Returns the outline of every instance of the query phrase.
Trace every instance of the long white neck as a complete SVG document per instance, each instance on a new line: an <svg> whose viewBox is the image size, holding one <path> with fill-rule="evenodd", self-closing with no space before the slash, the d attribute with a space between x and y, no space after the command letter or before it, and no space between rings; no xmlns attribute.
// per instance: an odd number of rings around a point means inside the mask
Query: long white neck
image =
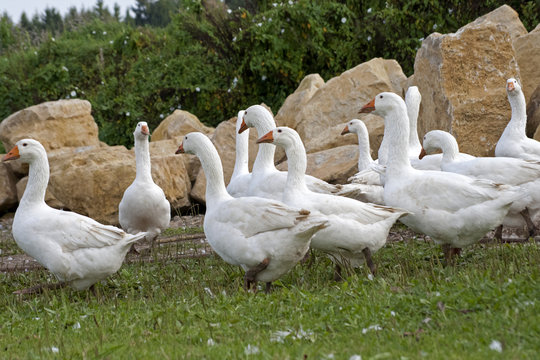
<svg viewBox="0 0 540 360"><path fill-rule="evenodd" d="M419 113L420 103L420 95L410 92L408 92L405 100L407 108L407 112L409 120L409 137L408 144L409 152L417 156L421 150L421 145L418 137L417 126L417 122Z"/></svg>
<svg viewBox="0 0 540 360"><path fill-rule="evenodd" d="M366 131L359 130L356 131L358 138L359 157L358 160L358 171L362 171L368 169L373 161L371 156L370 149L369 137Z"/></svg>
<svg viewBox="0 0 540 360"><path fill-rule="evenodd" d="M526 110L526 103L525 98L521 90L514 90L515 93L508 97L511 107L512 112L511 119L503 133L509 135L513 138L525 138L526 134L525 132L527 119Z"/></svg>
<svg viewBox="0 0 540 360"><path fill-rule="evenodd" d="M404 103L400 102L399 107L392 110L387 113L384 120L385 124L384 139L387 139L387 167L386 178L397 176L399 176L400 171L412 169L410 163L407 150L408 146L409 132L409 123L405 105ZM390 177L389 173L396 174Z"/></svg>
<svg viewBox="0 0 540 360"><path fill-rule="evenodd" d="M149 149L149 145L148 136L143 139L139 139L136 135L135 137L135 146L136 168L136 180L148 182L153 182L151 171L151 163Z"/></svg>
<svg viewBox="0 0 540 360"><path fill-rule="evenodd" d="M49 165L46 153L43 152L43 154L29 163L29 176L26 188L19 204L19 207L37 203L42 204L45 202L45 196L49 178Z"/></svg>
<svg viewBox="0 0 540 360"><path fill-rule="evenodd" d="M199 158L206 177L206 205L208 209L221 201L232 198L226 190L223 173L223 169L220 157L216 149L208 138L207 141L201 141L198 146L196 154Z"/></svg>
<svg viewBox="0 0 540 360"><path fill-rule="evenodd" d="M232 174L231 179L233 179L238 176L249 173L248 164L249 139L249 128L240 134L239 134L237 128L236 135L236 157L234 169Z"/></svg>
<svg viewBox="0 0 540 360"><path fill-rule="evenodd" d="M299 137L298 139L285 148L285 150L288 162L288 170L286 186L284 194L285 197L295 192L302 191L309 191L305 182L305 174L307 166L307 157L305 148Z"/></svg>
<svg viewBox="0 0 540 360"><path fill-rule="evenodd" d="M259 144L259 149L253 167L252 174L262 173L271 170L277 171L275 167L274 162L275 145L267 143ZM260 117L256 124L256 128L258 137L261 137L276 127L274 119L270 115L266 114Z"/></svg>
<svg viewBox="0 0 540 360"><path fill-rule="evenodd" d="M443 154L442 159L442 163L449 163L454 161L457 157L459 152L459 148L456 139L452 135L444 132L442 138L441 136L440 146L442 150Z"/></svg>

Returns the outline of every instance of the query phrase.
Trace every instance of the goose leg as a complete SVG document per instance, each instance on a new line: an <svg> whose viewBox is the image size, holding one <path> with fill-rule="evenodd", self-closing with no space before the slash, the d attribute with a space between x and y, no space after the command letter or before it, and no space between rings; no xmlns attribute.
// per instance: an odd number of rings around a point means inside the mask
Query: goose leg
<svg viewBox="0 0 540 360"><path fill-rule="evenodd" d="M377 268L372 259L371 253L370 249L366 247L366 248L363 249L362 252L363 253L367 264L370 270L373 275L376 275Z"/></svg>
<svg viewBox="0 0 540 360"><path fill-rule="evenodd" d="M267 294L271 292L271 286L272 288L271 284L272 286L271 282L266 282L266 284L265 293Z"/></svg>
<svg viewBox="0 0 540 360"><path fill-rule="evenodd" d="M37 294L42 293L45 289L52 290L58 289L66 286L68 284L64 282L58 282L60 283L55 283L51 284L47 283L45 284L41 284L28 288L27 288L20 290L14 291L13 294L21 295L26 294Z"/></svg>
<svg viewBox="0 0 540 360"><path fill-rule="evenodd" d="M334 272L334 281L341 281L343 280L342 273L342 269L340 265L336 262Z"/></svg>
<svg viewBox="0 0 540 360"><path fill-rule="evenodd" d="M268 266L269 262L269 258L265 258L265 259L253 268L252 268L247 271L246 272L244 276L244 289L247 291L251 290L250 289L252 284L256 284L256 277L258 273L264 270Z"/></svg>
<svg viewBox="0 0 540 360"><path fill-rule="evenodd" d="M461 248L455 248L453 247L449 244L443 244L442 247L445 258L445 264L446 266L453 265L453 256L455 255L459 255L461 251Z"/></svg>
<svg viewBox="0 0 540 360"><path fill-rule="evenodd" d="M540 232L532 220L530 216L528 208L525 208L524 210L520 212L521 215L524 219L526 223L529 236L529 237L533 237L539 235L540 235Z"/></svg>
<svg viewBox="0 0 540 360"><path fill-rule="evenodd" d="M494 239L497 240L502 241L502 237L503 225L501 224L500 226L496 228L494 236Z"/></svg>

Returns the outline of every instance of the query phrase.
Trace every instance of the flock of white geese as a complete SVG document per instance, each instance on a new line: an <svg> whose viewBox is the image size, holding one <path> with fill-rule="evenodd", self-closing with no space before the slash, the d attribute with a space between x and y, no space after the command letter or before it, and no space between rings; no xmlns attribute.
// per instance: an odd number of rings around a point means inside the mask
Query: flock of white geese
<svg viewBox="0 0 540 360"><path fill-rule="evenodd" d="M211 248L227 263L241 266L245 272L244 287L249 290L259 281L266 282L266 288L305 257L310 247L326 253L336 265L335 275L339 276L343 265L358 267L365 262L373 274L377 269L371 255L384 246L391 227L398 219L413 230L425 234L442 246L447 262L463 247L478 242L489 230L498 229L497 236L501 236L502 225L527 227L530 236L539 234L535 224L540 214L540 143L526 137L525 97L516 79L508 79L507 92L512 109L512 117L498 143L493 157L478 158L459 152L455 137L437 129L426 134L421 145L415 128L421 95L415 86L408 90L404 100L394 93L382 92L360 109L360 113L370 112L384 117L385 131L376 162L370 157L367 129L360 120L350 120L341 135L351 132L358 134L359 148L358 173L344 185L333 185L306 174L307 158L303 142L296 131L287 127L277 127L271 113L259 104L238 113L235 168L229 184L225 186L222 165L217 150L206 135L196 132L186 134L176 153L193 153L199 158L207 180L204 231ZM17 245L59 278L59 283L39 285L14 292L24 294L68 285L78 290L87 289L118 270L132 245L142 239L153 240L169 225L171 208L161 188L152 181L149 149L149 130L146 122L139 122L134 132L136 163L136 178L126 190L118 208L121 228L101 224L86 216L49 207L44 200L49 177L49 166L46 151L37 140L20 139L2 161L19 159L29 165L29 180L14 217L12 232ZM247 153L249 127L255 127L260 137L258 153L250 173ZM288 171L278 171L274 165L275 146L284 147L288 160ZM443 154L430 154L441 149Z"/></svg>

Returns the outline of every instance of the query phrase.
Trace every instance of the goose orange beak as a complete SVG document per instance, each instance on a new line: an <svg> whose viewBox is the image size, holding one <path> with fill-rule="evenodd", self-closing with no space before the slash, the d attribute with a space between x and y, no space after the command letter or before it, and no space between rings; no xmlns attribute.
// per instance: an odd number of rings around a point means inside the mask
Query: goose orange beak
<svg viewBox="0 0 540 360"><path fill-rule="evenodd" d="M245 122L243 117L242 120L241 126L238 132L239 134L243 132L248 129L248 127Z"/></svg>
<svg viewBox="0 0 540 360"><path fill-rule="evenodd" d="M175 153L176 154L186 153L184 151L183 144L182 142L179 147Z"/></svg>
<svg viewBox="0 0 540 360"><path fill-rule="evenodd" d="M341 134L342 135L344 135L350 133L348 126L347 124L342 131Z"/></svg>
<svg viewBox="0 0 540 360"><path fill-rule="evenodd" d="M148 126L142 126L141 131L142 134L144 135L148 135L150 134Z"/></svg>
<svg viewBox="0 0 540 360"><path fill-rule="evenodd" d="M14 146L3 158L2 161L16 160L16 159L20 158L20 156L18 146Z"/></svg>
<svg viewBox="0 0 540 360"><path fill-rule="evenodd" d="M375 98L373 98L370 102L363 106L359 112L360 113L369 113L375 110Z"/></svg>
<svg viewBox="0 0 540 360"><path fill-rule="evenodd" d="M274 140L273 135L273 131L269 131L269 132L260 138L256 141L257 144L264 143L273 143Z"/></svg>
<svg viewBox="0 0 540 360"><path fill-rule="evenodd" d="M427 155L427 154L424 148L422 147L421 151L419 155L419 159L421 159L425 156Z"/></svg>
<svg viewBox="0 0 540 360"><path fill-rule="evenodd" d="M512 82L508 82L507 85L507 90L510 91L514 91L515 89L514 83Z"/></svg>

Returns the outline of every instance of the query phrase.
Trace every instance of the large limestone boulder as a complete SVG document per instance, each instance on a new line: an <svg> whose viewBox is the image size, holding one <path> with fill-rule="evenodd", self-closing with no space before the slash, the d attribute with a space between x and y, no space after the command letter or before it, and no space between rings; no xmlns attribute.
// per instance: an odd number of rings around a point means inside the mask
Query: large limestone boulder
<svg viewBox="0 0 540 360"><path fill-rule="evenodd" d="M220 156L224 172L225 184L228 184L231 176L234 169L235 159L236 129L236 123L237 117L220 123L211 137L210 137ZM205 203L206 179L203 168L201 168L198 174L194 185L191 192L191 197L196 201L200 203ZM255 159L258 148L258 145L256 144L257 136L255 129L250 129L249 144L249 168L251 168Z"/></svg>
<svg viewBox="0 0 540 360"><path fill-rule="evenodd" d="M407 79L398 63L394 60L388 60L376 58L346 71L339 76L331 79L323 85L318 88L308 101L304 103L295 117L296 130L305 143L307 153L321 150L319 135L325 134L329 137L335 138L336 144L346 144L353 139L342 139L337 132L328 133L328 129L345 123L350 120L359 116L358 112L363 105L369 101L377 94L384 91L389 91L401 94L405 83ZM335 140L327 140L330 144Z"/></svg>
<svg viewBox="0 0 540 360"><path fill-rule="evenodd" d="M480 26L484 25L489 22L494 24L505 29L509 34L511 39L513 40L523 35L527 34L527 30L519 18L519 15L514 9L507 5L503 5L498 8L476 19L471 25L476 26Z"/></svg>
<svg viewBox="0 0 540 360"><path fill-rule="evenodd" d="M536 89L531 96L529 101L527 104L527 123L526 130L527 136L531 137L534 135L536 139L535 132L539 132L540 124L540 84Z"/></svg>
<svg viewBox="0 0 540 360"><path fill-rule="evenodd" d="M2 162L0 165L0 212L6 211L15 205L18 201L17 197L16 182L17 181L10 168L7 164ZM5 155L1 154L0 159Z"/></svg>
<svg viewBox="0 0 540 360"><path fill-rule="evenodd" d="M488 21L470 23L454 33L443 35L435 32L424 40L415 60L415 82L422 95L422 104L418 124L418 131L421 138L428 130L439 129L452 132L460 145L460 151L478 156L493 156L495 146L510 117L510 109L505 89L506 79L519 76L519 70L515 58L510 35L506 28Z"/></svg>
<svg viewBox="0 0 540 360"><path fill-rule="evenodd" d="M307 102L312 98L316 91L320 89L325 83L321 76L318 74L310 74L305 77L293 94L288 96L279 110L275 117L276 124L279 126L285 126L296 129L298 122L302 120L298 115Z"/></svg>
<svg viewBox="0 0 540 360"><path fill-rule="evenodd" d="M172 114L165 118L160 124L152 133L152 141L156 141L170 139L176 139L183 136L188 133L193 132L201 132L208 135L212 133L214 129L206 126L202 123L199 120L196 116L186 111L180 110L175 110Z"/></svg>
<svg viewBox="0 0 540 360"><path fill-rule="evenodd" d="M74 147L99 145L98 128L91 114L91 103L85 100L73 99L47 102L21 110L9 116L0 123L0 138L6 150L11 149L17 141L23 138L32 138L40 141L47 151L64 147Z"/></svg>
<svg viewBox="0 0 540 360"><path fill-rule="evenodd" d="M121 146L95 148L82 151L70 149L49 156L51 175L49 186L51 193L68 208L73 211L89 216L103 223L118 225L118 205L126 188L131 184L135 177L135 160L134 153ZM164 191L168 199L173 207L189 206L188 192L189 194L190 184L182 158L174 156L174 149L170 155L161 155L170 149L157 151L158 155L152 157L152 175L154 180ZM161 144L152 146L160 147Z"/></svg>
<svg viewBox="0 0 540 360"><path fill-rule="evenodd" d="M521 82L526 101L530 101L531 95L540 83L540 23L536 28L529 33L521 36L517 38L513 41L516 57L518 63L521 76Z"/></svg>
<svg viewBox="0 0 540 360"><path fill-rule="evenodd" d="M307 154L307 163L306 174L322 179L330 183L339 184L347 183L347 179L358 171L358 147L354 145L346 145ZM287 160L276 167L280 170L286 171L288 167Z"/></svg>
<svg viewBox="0 0 540 360"><path fill-rule="evenodd" d="M49 189L50 188L47 188L45 196L45 202L51 207L59 209L64 209L66 208L64 204L54 197L54 196ZM18 201L20 201L23 195L27 185L28 181L28 176L25 176L17 182L16 187Z"/></svg>

